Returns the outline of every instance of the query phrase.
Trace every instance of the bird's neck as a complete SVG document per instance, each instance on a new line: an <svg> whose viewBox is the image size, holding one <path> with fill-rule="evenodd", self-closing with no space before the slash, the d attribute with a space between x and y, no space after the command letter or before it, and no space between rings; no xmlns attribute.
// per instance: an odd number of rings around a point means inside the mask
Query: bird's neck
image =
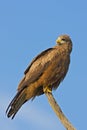
<svg viewBox="0 0 87 130"><path fill-rule="evenodd" d="M66 53L70 54L72 50L72 44L70 43L67 44L57 45L54 47L59 49L57 50L62 53Z"/></svg>

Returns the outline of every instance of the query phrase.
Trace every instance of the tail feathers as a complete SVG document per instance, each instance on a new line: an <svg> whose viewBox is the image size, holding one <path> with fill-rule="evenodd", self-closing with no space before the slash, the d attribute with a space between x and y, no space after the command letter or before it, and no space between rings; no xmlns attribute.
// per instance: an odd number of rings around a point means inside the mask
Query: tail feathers
<svg viewBox="0 0 87 130"><path fill-rule="evenodd" d="M22 89L24 90L19 91L13 99L9 105L6 111L7 117L12 117L12 120L22 105L27 101L26 98L26 94L25 90L27 89Z"/></svg>

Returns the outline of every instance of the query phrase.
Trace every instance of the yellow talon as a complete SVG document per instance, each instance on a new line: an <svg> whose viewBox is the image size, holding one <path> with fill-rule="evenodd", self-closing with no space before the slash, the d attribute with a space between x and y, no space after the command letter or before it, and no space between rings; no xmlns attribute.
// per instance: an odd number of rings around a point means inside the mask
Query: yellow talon
<svg viewBox="0 0 87 130"><path fill-rule="evenodd" d="M52 88L51 88L47 86L43 88L44 93L52 93Z"/></svg>

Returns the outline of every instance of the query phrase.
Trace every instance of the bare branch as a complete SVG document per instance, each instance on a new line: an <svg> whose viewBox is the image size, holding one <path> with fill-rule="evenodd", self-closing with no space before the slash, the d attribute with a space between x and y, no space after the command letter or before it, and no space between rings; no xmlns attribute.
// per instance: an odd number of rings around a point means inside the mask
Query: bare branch
<svg viewBox="0 0 87 130"><path fill-rule="evenodd" d="M57 116L65 127L66 129L67 130L76 130L69 121L63 113L60 107L53 96L52 93L48 92L45 92L46 97L47 95L48 101L49 103L56 114Z"/></svg>

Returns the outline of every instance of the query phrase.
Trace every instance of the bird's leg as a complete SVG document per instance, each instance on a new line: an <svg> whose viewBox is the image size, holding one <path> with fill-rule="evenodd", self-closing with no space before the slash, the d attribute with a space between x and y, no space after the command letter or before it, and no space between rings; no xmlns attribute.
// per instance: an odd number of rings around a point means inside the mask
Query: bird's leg
<svg viewBox="0 0 87 130"><path fill-rule="evenodd" d="M44 86L46 87L43 87L43 92L46 93L52 93L52 88L48 86Z"/></svg>

